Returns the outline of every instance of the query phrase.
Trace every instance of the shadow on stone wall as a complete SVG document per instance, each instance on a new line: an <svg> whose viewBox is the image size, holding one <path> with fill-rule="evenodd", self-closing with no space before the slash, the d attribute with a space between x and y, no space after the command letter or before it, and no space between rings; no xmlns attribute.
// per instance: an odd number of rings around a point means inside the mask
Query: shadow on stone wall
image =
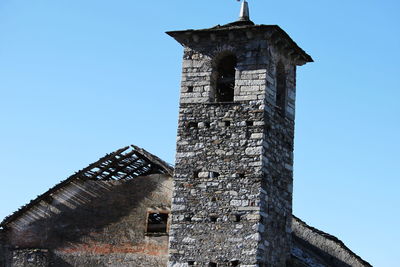
<svg viewBox="0 0 400 267"><path fill-rule="evenodd" d="M82 192L78 195L74 196L63 204L57 203L53 200L51 205L52 215L48 218L38 220L31 224L21 231L15 232L12 238L12 245L16 246L25 247L56 249L71 246L78 244L104 243L115 245L126 242L132 242L143 239L145 215L145 211L143 211L143 218L139 218L141 213L136 211L133 215L133 210L138 208L142 202L160 202L165 200L150 199L151 193L157 189L158 183L153 177L140 177L123 183L117 182L87 181L83 185ZM132 231L132 228L143 229L143 231Z"/></svg>

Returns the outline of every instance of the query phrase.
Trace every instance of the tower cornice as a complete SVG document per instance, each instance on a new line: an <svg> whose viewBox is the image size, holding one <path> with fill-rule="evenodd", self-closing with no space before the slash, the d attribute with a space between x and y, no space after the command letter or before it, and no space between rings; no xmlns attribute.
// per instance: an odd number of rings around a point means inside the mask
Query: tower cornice
<svg viewBox="0 0 400 267"><path fill-rule="evenodd" d="M303 65L309 62L313 62L313 58L300 47L296 43L282 28L277 25L256 25L250 21L239 21L223 25L218 25L211 28L195 30L194 29L190 29L178 31L171 31L165 32L182 45L186 47L191 47L205 39L207 42L214 41L219 41L229 34L229 38L234 39L236 35L246 35L248 39L251 39L258 35L262 39L266 39L294 61L294 62L298 62L297 65Z"/></svg>

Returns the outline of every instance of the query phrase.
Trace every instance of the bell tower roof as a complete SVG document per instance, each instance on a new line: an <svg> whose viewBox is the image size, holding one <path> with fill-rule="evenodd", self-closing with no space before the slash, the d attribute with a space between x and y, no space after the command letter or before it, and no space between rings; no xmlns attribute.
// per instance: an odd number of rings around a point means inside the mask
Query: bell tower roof
<svg viewBox="0 0 400 267"><path fill-rule="evenodd" d="M171 31L165 32L185 47L193 47L197 46L201 43L205 44L204 42L208 43L217 42L226 42L226 36L231 41L235 42L238 39L245 35L249 40L255 38L259 40L267 40L270 45L275 47L284 55L292 60L297 65L303 65L309 62L313 62L313 59L302 49L298 46L284 30L277 25L258 25L251 21L248 2L243 0L241 6L239 17L237 21L222 25L217 25L211 28L194 30L195 29L191 29L176 31Z"/></svg>
<svg viewBox="0 0 400 267"><path fill-rule="evenodd" d="M238 21L222 25L218 25L211 28L195 30L194 29L190 29L178 31L171 31L165 32L182 45L189 47L196 46L196 44L206 40L209 42L217 41L220 37L222 39L227 36L233 40L237 37L245 35L250 39L254 38L265 39L272 45L276 47L284 54L295 62L297 62L296 65L303 65L309 62L313 62L312 57L296 44L290 36L281 28L277 25L257 25L249 20L238 20Z"/></svg>
<svg viewBox="0 0 400 267"><path fill-rule="evenodd" d="M309 55L295 43L287 33L277 25L257 25L250 20L249 6L247 0L242 0L239 18L237 21L222 25L217 25L211 28L194 30L192 29L177 31L171 31L165 32L185 47L191 47L203 41L212 42L216 41L219 42L228 36L230 41L235 41L236 38L245 35L249 39L256 38L260 40L267 40L273 46L277 47L280 52L292 60L297 65L303 65L309 62L314 62L310 55Z"/></svg>

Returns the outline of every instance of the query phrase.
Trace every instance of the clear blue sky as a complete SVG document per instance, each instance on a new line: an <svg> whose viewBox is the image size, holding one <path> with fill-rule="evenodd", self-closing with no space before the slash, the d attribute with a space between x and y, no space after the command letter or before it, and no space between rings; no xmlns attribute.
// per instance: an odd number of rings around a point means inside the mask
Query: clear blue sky
<svg viewBox="0 0 400 267"><path fill-rule="evenodd" d="M205 28L234 21L238 16L239 3L233 0L174 1L82 0L0 0L0 218L4 217L60 181L107 153L132 143L143 147L171 163L174 159L182 47L163 32L191 28ZM308 223L341 239L352 249L375 266L398 267L400 184L400 125L399 120L400 4L399 0L273 1L249 0L253 22L260 24L278 24L303 48L314 57L315 62L298 69L295 157L294 213Z"/></svg>

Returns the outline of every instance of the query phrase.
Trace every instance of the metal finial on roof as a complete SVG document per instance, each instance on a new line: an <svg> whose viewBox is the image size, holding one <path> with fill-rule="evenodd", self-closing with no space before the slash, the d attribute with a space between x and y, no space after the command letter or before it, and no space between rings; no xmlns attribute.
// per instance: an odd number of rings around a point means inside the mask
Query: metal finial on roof
<svg viewBox="0 0 400 267"><path fill-rule="evenodd" d="M250 16L248 2L244 0L241 5L241 8L239 17L239 21L250 21Z"/></svg>

